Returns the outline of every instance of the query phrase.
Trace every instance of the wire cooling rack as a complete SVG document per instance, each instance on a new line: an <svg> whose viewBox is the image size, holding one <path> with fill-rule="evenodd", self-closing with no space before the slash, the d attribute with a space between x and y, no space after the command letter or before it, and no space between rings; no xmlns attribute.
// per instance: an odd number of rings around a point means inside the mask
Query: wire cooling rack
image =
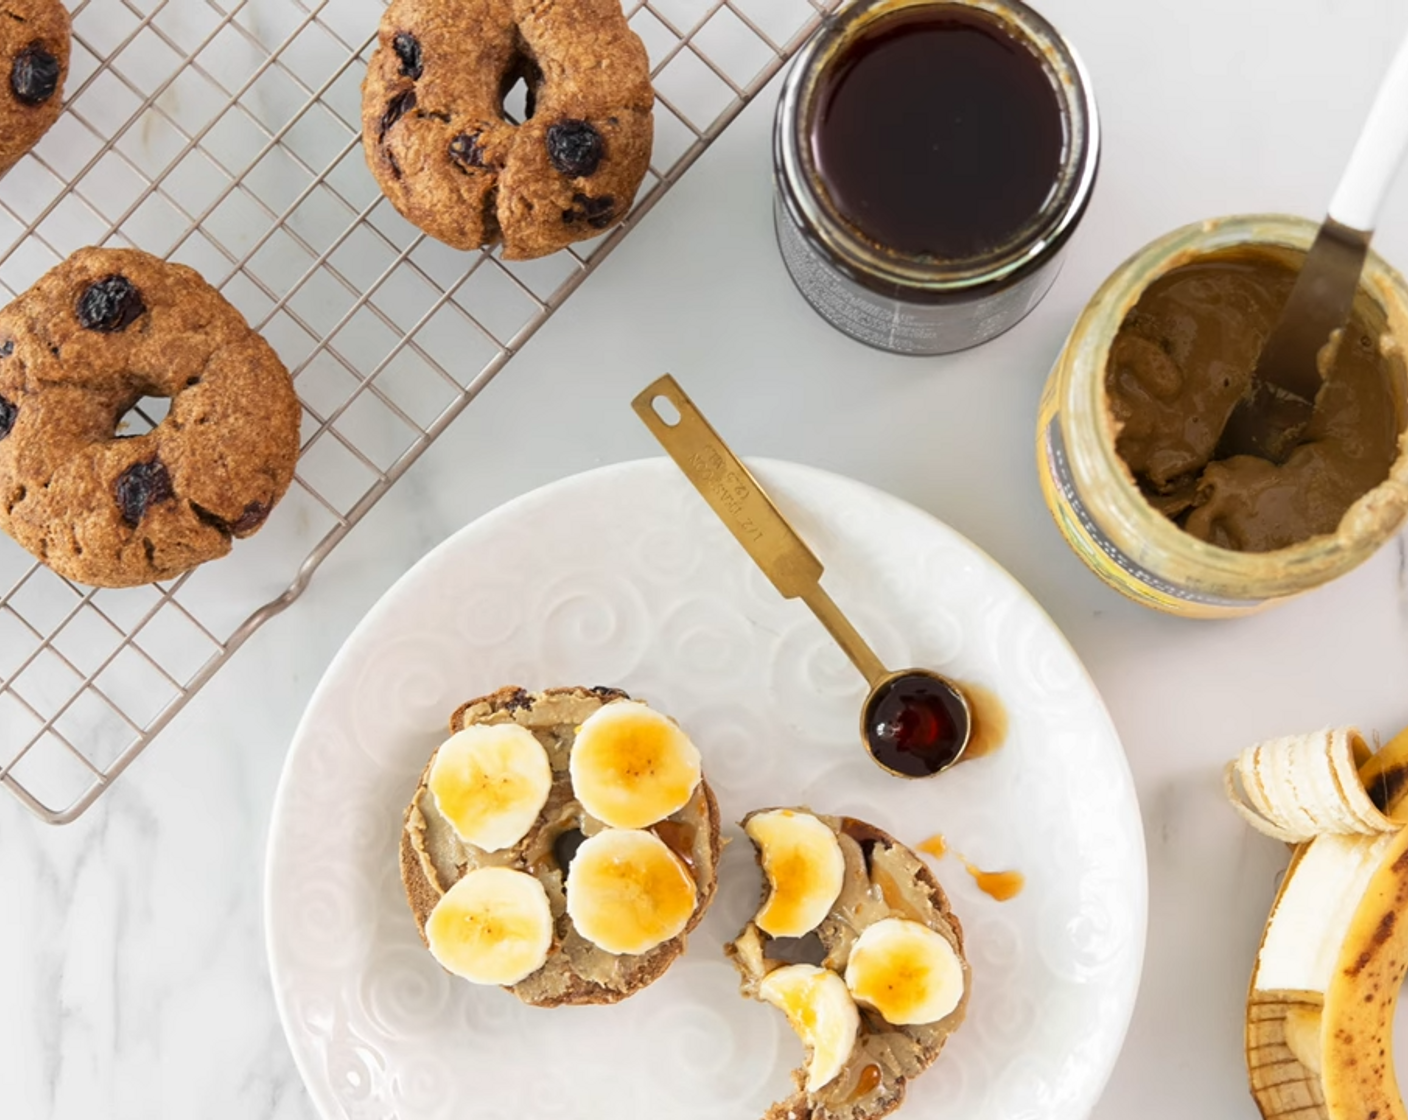
<svg viewBox="0 0 1408 1120"><path fill-rule="evenodd" d="M75 41L63 115L41 144L0 181L0 300L7 302L75 249L92 244L132 245L196 267L271 341L292 373L303 406L302 451L295 483L264 529L225 557L171 582L124 590L93 590L59 577L0 535L0 741L0 781L44 821L64 824L85 811L247 638L298 597L323 559L778 70L836 0L626 0L630 23L648 47L657 94L655 155L631 216L612 234L534 262L504 262L494 253L461 254L419 234L383 200L364 163L360 141L360 86L385 0L83 0L72 7ZM148 398L123 420L119 430L141 433L160 422L167 402ZM521 91L506 98L506 115L523 106Z"/></svg>

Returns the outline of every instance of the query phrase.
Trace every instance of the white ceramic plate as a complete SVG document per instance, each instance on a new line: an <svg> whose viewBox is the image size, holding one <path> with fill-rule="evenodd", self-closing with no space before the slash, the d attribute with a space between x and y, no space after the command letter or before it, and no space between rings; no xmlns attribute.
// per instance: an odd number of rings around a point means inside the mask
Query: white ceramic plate
<svg viewBox="0 0 1408 1120"><path fill-rule="evenodd" d="M1003 748L925 783L889 778L866 757L856 735L863 683L800 603L782 600L669 461L652 459L580 474L517 499L458 532L401 579L359 625L325 675L294 738L275 804L267 868L267 939L276 998L294 1056L325 1118L560 1118L757 1117L786 1093L803 1051L776 1010L742 999L721 948L756 908L761 884L747 842L730 822L719 895L681 960L654 986L613 1007L532 1009L500 989L475 987L446 975L421 946L399 885L397 847L403 808L454 707L502 685L613 684L673 715L699 744L726 822L757 806L801 803L870 820L914 845L939 832L979 867L1022 871L1026 889L1004 904L981 893L952 854L933 865L965 928L974 981L968 1018L934 1068L912 1084L902 1115L912 1120L1083 1118L1097 1100L1121 1045L1135 997L1144 941L1147 878L1137 801L1120 744L1092 683L1053 623L1015 581L966 540L918 509L847 479L783 462L755 463L760 478L825 563L827 587L889 666L927 665L997 692L1011 720Z"/></svg>

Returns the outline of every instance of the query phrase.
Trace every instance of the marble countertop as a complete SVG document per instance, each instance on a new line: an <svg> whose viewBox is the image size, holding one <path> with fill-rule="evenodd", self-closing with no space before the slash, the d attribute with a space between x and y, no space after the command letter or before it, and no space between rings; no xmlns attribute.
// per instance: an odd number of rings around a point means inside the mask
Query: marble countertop
<svg viewBox="0 0 1408 1120"><path fill-rule="evenodd" d="M1408 722L1408 549L1402 536L1338 583L1257 617L1209 624L1159 616L1106 589L1063 544L1040 499L1032 455L1037 396L1071 321L1102 278L1137 246L1187 221L1234 212L1321 213L1382 70L1408 21L1402 0L1300 0L1271 6L1250 0L1048 0L1041 8L1077 45L1091 71L1104 121L1105 149L1095 197L1052 293L1019 328L974 352L920 361L877 355L822 324L790 286L771 239L768 135L775 88L766 91L335 552L295 606L263 627L90 812L66 828L42 826L14 802L0 802L0 961L0 1114L8 1118L200 1116L209 1120L313 1120L274 1008L262 929L262 875L273 794L295 725L322 672L358 619L414 561L460 526L528 489L594 466L658 453L627 405L634 393L665 369L675 373L739 452L813 464L895 493L957 528L1018 577L1066 633L1102 693L1125 745L1146 826L1150 898L1146 968L1130 1034L1095 1118L1255 1117L1242 1063L1242 1013L1247 975L1286 850L1248 831L1221 802L1220 765L1259 738L1351 722L1386 739ZM1375 244L1392 263L1408 266L1408 175L1394 188Z"/></svg>

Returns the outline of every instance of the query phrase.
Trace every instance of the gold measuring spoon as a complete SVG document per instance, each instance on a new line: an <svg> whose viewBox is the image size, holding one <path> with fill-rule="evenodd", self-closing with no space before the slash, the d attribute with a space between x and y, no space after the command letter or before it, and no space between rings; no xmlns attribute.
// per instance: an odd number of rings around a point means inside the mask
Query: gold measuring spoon
<svg viewBox="0 0 1408 1120"><path fill-rule="evenodd" d="M801 598L867 681L870 690L861 712L861 738L874 761L889 773L909 779L934 776L960 760L970 740L973 721L968 700L957 686L935 671L914 668L891 672L883 664L819 583L824 568L744 465L735 456L673 378L665 374L634 398L632 407L690 481L785 599ZM661 401L668 402L677 418L672 420L658 408Z"/></svg>

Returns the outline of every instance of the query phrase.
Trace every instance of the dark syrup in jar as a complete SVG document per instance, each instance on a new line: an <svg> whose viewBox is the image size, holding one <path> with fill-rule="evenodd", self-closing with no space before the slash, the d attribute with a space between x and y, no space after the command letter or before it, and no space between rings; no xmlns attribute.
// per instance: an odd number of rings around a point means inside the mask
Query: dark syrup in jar
<svg viewBox="0 0 1408 1120"><path fill-rule="evenodd" d="M877 691L866 713L865 733L872 756L887 769L911 777L926 777L937 773L955 762L962 752L969 733L969 720L962 701L953 690L942 682L924 674L912 674L889 681Z"/></svg>
<svg viewBox="0 0 1408 1120"><path fill-rule="evenodd" d="M938 4L879 18L845 47L819 86L811 132L812 154L820 184L840 217L877 245L910 255L961 261L1001 247L1037 216L1059 181L1065 140L1061 106L1054 84L1039 57L984 12Z"/></svg>

